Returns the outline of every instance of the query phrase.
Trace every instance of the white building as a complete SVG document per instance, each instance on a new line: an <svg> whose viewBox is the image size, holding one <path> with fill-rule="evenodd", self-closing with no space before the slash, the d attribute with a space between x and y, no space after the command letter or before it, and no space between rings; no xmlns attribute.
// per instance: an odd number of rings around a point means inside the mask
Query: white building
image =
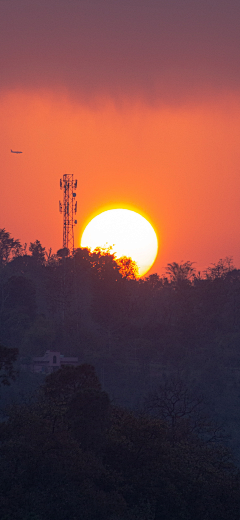
<svg viewBox="0 0 240 520"><path fill-rule="evenodd" d="M66 357L59 352L47 350L44 356L40 357L34 357L27 359L22 360L21 366L23 370L28 371L35 373L43 373L48 374L54 371L59 369L63 365L71 365L76 366L79 364L78 357Z"/></svg>

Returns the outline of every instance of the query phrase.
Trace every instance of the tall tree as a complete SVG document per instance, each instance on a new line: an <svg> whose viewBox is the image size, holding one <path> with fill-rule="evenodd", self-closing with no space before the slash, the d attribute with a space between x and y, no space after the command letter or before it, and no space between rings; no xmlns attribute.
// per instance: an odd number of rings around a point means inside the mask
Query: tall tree
<svg viewBox="0 0 240 520"><path fill-rule="evenodd" d="M16 241L15 239L11 237L10 233L5 230L5 228L1 229L0 230L0 265L4 266L8 262L13 258L20 255L24 252L24 247L23 247L18 239Z"/></svg>
<svg viewBox="0 0 240 520"><path fill-rule="evenodd" d="M46 252L45 247L42 246L39 240L34 241L36 242L30 242L29 250L32 256L36 261L36 262L43 265L46 259Z"/></svg>

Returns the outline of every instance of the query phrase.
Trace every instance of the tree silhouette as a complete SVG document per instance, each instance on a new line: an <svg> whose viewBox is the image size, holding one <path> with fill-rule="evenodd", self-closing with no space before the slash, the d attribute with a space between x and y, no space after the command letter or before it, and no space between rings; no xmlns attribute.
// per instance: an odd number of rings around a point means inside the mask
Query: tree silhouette
<svg viewBox="0 0 240 520"><path fill-rule="evenodd" d="M46 259L46 254L45 247L42 246L39 240L34 241L36 242L30 242L29 250L34 260L38 263L42 265L43 265Z"/></svg>
<svg viewBox="0 0 240 520"><path fill-rule="evenodd" d="M12 238L9 232L8 232L3 228L4 229L0 229L0 265L4 266L8 262L15 257L21 255L24 251L24 247L23 247L18 239L16 240Z"/></svg>

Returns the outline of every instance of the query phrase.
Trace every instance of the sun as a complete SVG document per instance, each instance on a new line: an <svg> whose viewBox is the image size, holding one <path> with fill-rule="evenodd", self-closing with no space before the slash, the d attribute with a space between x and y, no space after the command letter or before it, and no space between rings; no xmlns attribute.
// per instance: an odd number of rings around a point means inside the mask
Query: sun
<svg viewBox="0 0 240 520"><path fill-rule="evenodd" d="M137 263L139 277L144 276L149 270L153 264L156 258L158 250L158 241L157 236L151 224L141 215L134 211L126 209L112 209L100 213L89 222L84 231L81 238L81 247L87 247L93 251L97 247L112 247L112 252L116 253L116 258L120 258L124 256L129 257Z"/></svg>

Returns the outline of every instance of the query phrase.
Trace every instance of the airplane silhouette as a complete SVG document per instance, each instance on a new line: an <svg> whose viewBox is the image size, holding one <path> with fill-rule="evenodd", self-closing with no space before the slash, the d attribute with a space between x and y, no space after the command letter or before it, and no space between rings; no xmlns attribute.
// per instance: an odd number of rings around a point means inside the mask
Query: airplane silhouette
<svg viewBox="0 0 240 520"><path fill-rule="evenodd" d="M19 154L24 152L21 151L13 151L11 148L11 153L14 153Z"/></svg>

